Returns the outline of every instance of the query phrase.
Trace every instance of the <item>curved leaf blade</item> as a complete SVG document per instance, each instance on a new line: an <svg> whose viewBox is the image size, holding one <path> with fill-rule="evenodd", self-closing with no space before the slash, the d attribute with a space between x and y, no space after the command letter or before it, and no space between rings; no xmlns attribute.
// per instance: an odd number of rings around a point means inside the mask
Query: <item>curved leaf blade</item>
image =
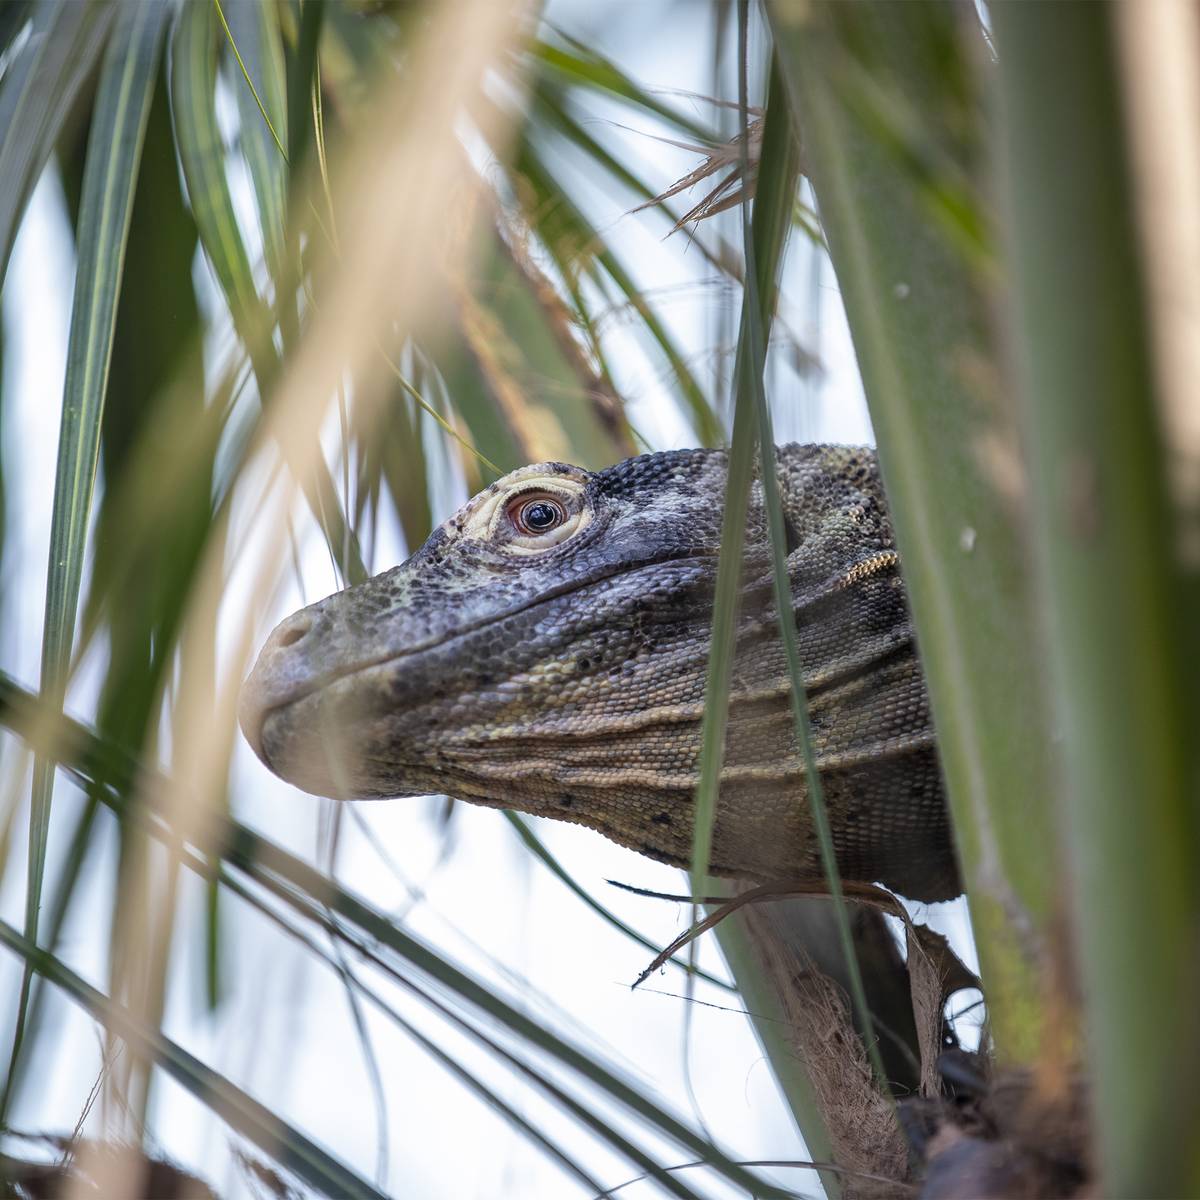
<svg viewBox="0 0 1200 1200"><path fill-rule="evenodd" d="M565 45L558 45L542 40L535 41L528 52L543 69L553 73L570 85L591 89L629 104L661 119L706 145L718 140L712 129L657 99L639 86L616 65L576 39L560 33Z"/></svg>
<svg viewBox="0 0 1200 1200"><path fill-rule="evenodd" d="M286 80L282 39L276 8L250 0L225 0L224 7L214 0L226 24L229 46L236 59L242 79L235 83L241 130L241 147L250 171L268 261L276 278L280 279L284 261L287 178L287 162L283 147L287 142Z"/></svg>
<svg viewBox="0 0 1200 1200"><path fill-rule="evenodd" d="M78 262L67 356L50 540L41 665L42 692L57 706L62 704L72 649L84 562L86 537L98 460L100 433L126 244L142 145L155 81L167 6L158 1L123 8L105 57L89 139L77 238ZM54 763L41 756L35 762L31 803L25 921L25 936L36 943L54 777ZM31 980L27 966L20 999L12 1051L14 1063L20 1052Z"/></svg>
<svg viewBox="0 0 1200 1200"><path fill-rule="evenodd" d="M171 101L176 143L187 188L189 203L207 256L223 292L240 335L252 351L256 348L256 335L260 333L260 303L247 250L237 221L225 168L225 155L216 116L217 29L211 6L202 2L183 5L171 39Z"/></svg>
<svg viewBox="0 0 1200 1200"><path fill-rule="evenodd" d="M0 82L0 288L25 207L79 90L101 52L115 12L108 3L73 4L44 0L35 8L31 36Z"/></svg>

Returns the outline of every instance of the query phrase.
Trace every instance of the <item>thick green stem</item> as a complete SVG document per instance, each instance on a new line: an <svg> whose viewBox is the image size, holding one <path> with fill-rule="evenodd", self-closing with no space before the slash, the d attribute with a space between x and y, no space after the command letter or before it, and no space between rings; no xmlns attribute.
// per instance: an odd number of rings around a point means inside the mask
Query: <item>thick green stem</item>
<svg viewBox="0 0 1200 1200"><path fill-rule="evenodd" d="M1064 748L1064 817L1070 832L1074 938L1082 985L1097 1148L1106 1195L1179 1196L1200 1194L1199 1107L1195 1082L1200 1046L1195 1009L1200 973L1200 832L1197 809L1195 612L1188 613L1170 505L1131 185L1131 161L1119 103L1121 81L1114 42L1115 6L1062 3L1048 6L998 5L993 9L1001 59L999 81L1004 110L1003 169L1015 281L1014 310L1033 475L1033 523L1038 536L1041 593L1049 622L1054 693Z"/></svg>

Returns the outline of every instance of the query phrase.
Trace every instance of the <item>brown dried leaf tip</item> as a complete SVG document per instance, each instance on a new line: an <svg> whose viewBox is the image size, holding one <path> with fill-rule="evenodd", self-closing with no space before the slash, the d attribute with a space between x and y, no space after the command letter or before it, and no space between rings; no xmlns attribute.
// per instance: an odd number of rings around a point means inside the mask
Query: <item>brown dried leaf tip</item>
<svg viewBox="0 0 1200 1200"><path fill-rule="evenodd" d="M754 118L747 127L745 152L747 172L744 186L740 185L743 165L742 134L726 142L708 146L664 139L668 144L707 156L702 164L673 184L666 191L630 211L637 212L660 204L729 168L728 173L694 206L677 221L670 232L674 233L693 221L698 222L734 207L746 199L753 198L762 143L763 122L761 109L749 109Z"/></svg>

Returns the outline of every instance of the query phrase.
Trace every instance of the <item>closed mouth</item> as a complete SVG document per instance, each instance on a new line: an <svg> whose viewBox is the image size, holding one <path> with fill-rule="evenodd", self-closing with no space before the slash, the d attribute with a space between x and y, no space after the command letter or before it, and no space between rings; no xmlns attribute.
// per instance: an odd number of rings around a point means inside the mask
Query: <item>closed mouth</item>
<svg viewBox="0 0 1200 1200"><path fill-rule="evenodd" d="M714 559L716 554L698 554L691 552L598 572L586 578L572 581L546 591L530 601L478 619L438 638L372 657L312 678L297 686L287 695L254 711L245 711L249 706L245 699L241 722L243 733L262 761L273 771L278 770L266 751L268 721L277 723L289 710L337 683L372 670L392 665L453 644L497 623L550 604L562 597L612 579L668 564L699 566ZM247 698L254 679L253 671L243 688L243 696Z"/></svg>

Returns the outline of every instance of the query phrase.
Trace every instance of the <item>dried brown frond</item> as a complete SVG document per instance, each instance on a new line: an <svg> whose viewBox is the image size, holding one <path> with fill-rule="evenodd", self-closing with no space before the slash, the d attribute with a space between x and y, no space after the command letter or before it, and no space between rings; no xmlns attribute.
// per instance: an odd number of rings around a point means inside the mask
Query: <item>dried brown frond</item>
<svg viewBox="0 0 1200 1200"><path fill-rule="evenodd" d="M786 947L771 937L757 937L753 941L769 977L787 986L775 987L792 1033L792 1043L810 1078L829 1138L833 1161L857 1175L844 1177L841 1190L845 1200L884 1200L911 1194L908 1148L898 1122L892 1100L877 1087L864 1045L852 1024L847 997L835 983L820 972L800 946ZM746 910L746 918L752 926L760 918L752 906Z"/></svg>
<svg viewBox="0 0 1200 1200"><path fill-rule="evenodd" d="M936 1064L943 1049L942 1037L946 1001L954 992L964 989L982 989L980 980L964 966L943 935L913 921L906 917L907 966L914 1019L918 1036L921 1073L921 1096L932 1097L940 1093L941 1085Z"/></svg>
<svg viewBox="0 0 1200 1200"><path fill-rule="evenodd" d="M631 210L635 212L658 205L728 169L728 173L695 205L677 221L670 232L675 232L692 222L698 222L734 207L746 199L753 197L758 165L761 154L763 122L760 110L750 110L757 115L749 124L745 136L746 182L741 186L743 162L743 136L739 134L729 141L710 147L669 142L698 153L708 153L703 162L661 194Z"/></svg>

